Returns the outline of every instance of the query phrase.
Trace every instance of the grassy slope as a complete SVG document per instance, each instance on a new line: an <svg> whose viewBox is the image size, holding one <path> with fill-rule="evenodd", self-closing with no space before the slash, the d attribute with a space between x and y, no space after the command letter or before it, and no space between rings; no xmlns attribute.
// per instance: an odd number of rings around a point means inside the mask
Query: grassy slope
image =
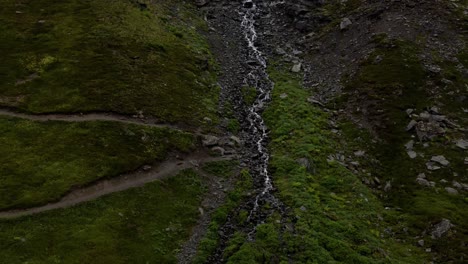
<svg viewBox="0 0 468 264"><path fill-rule="evenodd" d="M334 142L331 135L327 132L327 115L307 102L308 92L302 89L299 81L279 70L274 70L271 76L276 83L272 102L264 115L270 129L272 140L270 144L272 173L281 198L292 209L290 221L294 222L295 232L287 231L280 233L278 224L279 216L273 215L266 224L259 226L255 242L245 242L245 234L238 233L231 241L226 253L230 263L266 263L292 260L302 263L419 263L426 258L420 250L408 244L399 244L391 238L382 239L380 234L387 225L389 217L381 204L366 186L354 175L337 163L329 163L325 160L329 154L334 153ZM312 163L316 173L308 171L295 161L299 158L308 158ZM284 99L279 98L283 92L289 96Z"/></svg>
<svg viewBox="0 0 468 264"><path fill-rule="evenodd" d="M437 261L458 263L465 255L461 241L467 241L468 227L466 220L468 216L468 206L466 194L462 193L458 196L451 196L444 190L442 180L446 180L450 187L452 180L466 182L466 165L462 164L466 153L454 146L453 139L465 137L461 132L449 131L445 136L433 138L425 148L416 142L415 151L425 154L411 161L404 146L413 137L404 129L410 120L404 110L409 108L416 109L416 113L437 104L443 113L463 127L467 125L460 113L464 105L458 98L467 94L465 86L467 80L456 68L454 63L441 60L435 51L433 55L436 62L442 69L441 74L430 74L424 71L418 57L419 51L417 47L418 43L412 44L397 40L389 40L381 35L376 51L362 64L357 76L347 83L347 91L352 95L344 101L354 106L359 105L363 102L371 102L367 117L373 124L380 123L380 127L374 128L382 140L370 145L371 138L366 136L367 130L353 128L348 123L343 126L345 134L355 149L367 149L381 162L377 164L365 160L360 161L370 169L372 174L384 181L390 181L393 186L391 192L383 194L385 204L390 207L397 207L402 209L395 224L399 225L398 229L407 228L409 233L396 231L400 238L410 240L414 243L420 239L425 239L427 247L437 252L442 259ZM456 230L443 239L433 240L425 230L429 230L444 218L449 218L456 226ZM425 164L434 155L444 155L451 163L449 168L433 172L427 171ZM436 188L426 188L417 184L415 180L417 175L424 172L429 180L436 182ZM377 64L373 62L378 55L383 60ZM443 83L443 79L452 81L449 85ZM352 114L361 117L362 113L356 112ZM464 51L459 57L463 63ZM379 109L383 109L382 114L377 114ZM454 173L460 175L455 178ZM439 87L434 89L434 84Z"/></svg>
<svg viewBox="0 0 468 264"><path fill-rule="evenodd" d="M65 193L72 187L86 184L101 178L115 176L123 172L134 170L143 164L165 159L169 151L188 151L194 148L195 142L193 135L175 131L170 129L150 128L134 125L125 125L109 122L89 122L79 123L49 122L43 123L11 118L0 118L0 174L0 209L15 207L29 207L57 199Z"/></svg>
<svg viewBox="0 0 468 264"><path fill-rule="evenodd" d="M211 55L206 44L196 30L202 28L204 24L195 14L194 8L178 0L166 1L139 1L147 4L145 9L135 1L77 0L68 1L50 0L0 0L0 68L0 105L14 107L33 113L55 112L110 111L131 114L141 111L145 114L158 117L167 122L181 121L191 124L199 125L205 115L216 121L215 112L218 90L215 85Z"/></svg>
<svg viewBox="0 0 468 264"><path fill-rule="evenodd" d="M102 264L137 263L176 263L175 257L177 250L182 242L187 239L191 228L199 215L198 208L206 187L197 174L192 171L184 171L177 176L163 181L148 184L143 187L133 189L103 197L95 201L64 210L57 210L35 216L27 217L16 220L0 221L0 263L4 264L29 263L98 263Z"/></svg>

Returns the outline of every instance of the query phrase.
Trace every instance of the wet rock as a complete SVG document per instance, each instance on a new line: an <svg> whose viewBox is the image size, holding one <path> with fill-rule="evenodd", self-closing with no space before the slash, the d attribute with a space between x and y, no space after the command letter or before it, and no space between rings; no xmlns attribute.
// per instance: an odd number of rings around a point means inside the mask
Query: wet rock
<svg viewBox="0 0 468 264"><path fill-rule="evenodd" d="M450 187L446 187L445 189L447 192L448 193L451 195L458 195L458 191L455 189Z"/></svg>
<svg viewBox="0 0 468 264"><path fill-rule="evenodd" d="M343 30L348 29L352 24L351 20L348 18L343 18L340 24L340 29Z"/></svg>
<svg viewBox="0 0 468 264"><path fill-rule="evenodd" d="M249 1L244 2L243 6L245 7L243 8L248 8L249 9L253 7L254 3L252 1L248 0Z"/></svg>
<svg viewBox="0 0 468 264"><path fill-rule="evenodd" d="M431 233L433 239L438 239L445 235L454 225L447 219L443 219L441 222L436 225Z"/></svg>
<svg viewBox="0 0 468 264"><path fill-rule="evenodd" d="M210 135L206 135L202 141L203 146L208 147L217 145L219 141L219 138L215 136Z"/></svg>
<svg viewBox="0 0 468 264"><path fill-rule="evenodd" d="M456 141L456 146L460 148L465 150L468 149L468 141L463 139L460 139Z"/></svg>
<svg viewBox="0 0 468 264"><path fill-rule="evenodd" d="M441 155L437 155L439 156L433 156L431 159L431 161L436 162L444 166L448 166L450 162L443 156Z"/></svg>

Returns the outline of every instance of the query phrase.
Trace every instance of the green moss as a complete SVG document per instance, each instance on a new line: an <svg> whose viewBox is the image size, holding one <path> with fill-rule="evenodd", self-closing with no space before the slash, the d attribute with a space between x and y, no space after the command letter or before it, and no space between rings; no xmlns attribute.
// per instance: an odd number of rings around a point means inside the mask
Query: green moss
<svg viewBox="0 0 468 264"><path fill-rule="evenodd" d="M207 44L197 31L204 24L194 7L181 1L145 1L148 9L142 9L130 1L108 1L102 0L90 1L27 0L18 5L12 0L3 0L0 16L0 105L17 107L22 110L33 113L107 111L131 114L141 111L146 115L155 116L166 122L184 122L196 125L202 124L203 117L208 117L215 121L218 89L215 84L214 63Z"/></svg>
<svg viewBox="0 0 468 264"><path fill-rule="evenodd" d="M229 177L233 175L236 168L239 164L239 162L235 160L226 160L228 161L224 161L212 162L208 163L203 166L202 169L208 173L219 177Z"/></svg>
<svg viewBox="0 0 468 264"><path fill-rule="evenodd" d="M242 87L241 91L243 98L244 103L249 106L254 104L252 103L254 103L257 96L257 90L253 87L243 86L245 87Z"/></svg>
<svg viewBox="0 0 468 264"><path fill-rule="evenodd" d="M192 171L184 171L175 177L167 179L162 182L151 183L141 187L106 196L95 201L86 203L78 206L14 220L0 220L0 262L12 264L27 263L99 263L105 264L128 263L176 263L176 254L181 245L189 236L191 227L195 224L199 215L198 208L206 188L197 174Z"/></svg>
<svg viewBox="0 0 468 264"><path fill-rule="evenodd" d="M180 132L169 129L151 128L134 125L126 125L110 122L86 122L78 123L56 122L36 122L12 118L0 118L0 186L0 208L25 207L42 204L58 199L73 187L81 186L102 178L116 176L124 172L131 171L146 163L151 164L165 159L170 151L176 150L186 152L192 150L195 145L195 140L193 135Z"/></svg>

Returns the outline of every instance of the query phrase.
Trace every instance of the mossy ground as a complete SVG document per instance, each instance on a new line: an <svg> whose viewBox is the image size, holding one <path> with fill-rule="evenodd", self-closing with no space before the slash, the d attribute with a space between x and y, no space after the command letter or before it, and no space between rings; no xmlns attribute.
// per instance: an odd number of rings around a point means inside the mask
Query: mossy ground
<svg viewBox="0 0 468 264"><path fill-rule="evenodd" d="M176 255L180 246L189 236L191 227L195 224L199 214L198 208L207 189L203 180L194 171L188 170L182 172L178 175L159 182L150 183L145 186L106 196L97 200L67 209L56 210L38 215L12 220L0 220L0 263L4 264L29 263L97 263L104 264L133 263L176 263Z"/></svg>
<svg viewBox="0 0 468 264"><path fill-rule="evenodd" d="M17 108L31 113L109 111L130 114L139 112L160 118L164 122L182 122L194 125L201 125L205 116L215 121L218 91L215 81L213 60L206 43L197 32L205 27L204 23L197 15L194 7L180 0L163 1L87 0L83 1L31 0L20 1L1 0L0 16L0 105Z"/></svg>
<svg viewBox="0 0 468 264"><path fill-rule="evenodd" d="M154 128L110 122L87 122L79 123L57 122L37 122L13 118L0 118L0 174L0 209L16 207L29 207L49 202L59 198L75 186L81 186L102 178L116 176L121 173L134 170L145 164L151 164L165 159L169 153L174 151L187 152L195 148L196 141L193 135L164 128Z"/></svg>

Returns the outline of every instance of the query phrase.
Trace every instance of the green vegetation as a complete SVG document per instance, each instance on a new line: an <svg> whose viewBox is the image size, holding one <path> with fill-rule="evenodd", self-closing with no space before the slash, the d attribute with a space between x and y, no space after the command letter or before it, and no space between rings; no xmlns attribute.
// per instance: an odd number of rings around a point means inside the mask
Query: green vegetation
<svg viewBox="0 0 468 264"><path fill-rule="evenodd" d="M242 170L238 176L235 188L228 194L227 201L212 214L211 218L211 222L206 235L199 245L198 251L193 263L198 264L206 263L211 254L215 251L218 245L219 235L218 233L220 228L226 221L229 215L241 202L241 201L247 197L247 192L253 188L251 175L249 174L247 170ZM238 213L241 215L247 213L242 211ZM232 171L232 169L227 169L226 171Z"/></svg>
<svg viewBox="0 0 468 264"><path fill-rule="evenodd" d="M238 165L239 162L236 160L225 160L227 161L222 161L212 162L205 164L202 168L203 170L211 175L213 175L224 178L228 177L232 177L234 175L234 171Z"/></svg>
<svg viewBox="0 0 468 264"><path fill-rule="evenodd" d="M207 45L197 31L205 28L204 21L198 16L195 8L181 0L166 1L90 0L61 1L57 0L27 0L23 1L1 0L0 23L0 106L14 107L31 113L109 111L130 114L140 112L160 118L163 122L183 122L200 126L204 117L208 117L215 121L218 91L215 81L213 61Z"/></svg>
<svg viewBox="0 0 468 264"><path fill-rule="evenodd" d="M141 187L110 195L91 202L67 209L56 210L38 215L14 220L0 220L0 263L16 264L25 263L84 263L116 264L123 263L176 263L176 254L182 243L187 240L191 229L199 215L198 209L206 189L205 185L197 174L190 170L181 172L178 176L167 179L161 182L151 183Z"/></svg>
<svg viewBox="0 0 468 264"><path fill-rule="evenodd" d="M15 207L30 207L58 199L73 187L81 186L102 178L116 176L121 173L134 170L144 164L151 164L165 159L168 153L175 150L185 152L192 150L195 146L195 140L193 135L164 128L152 128L135 125L126 125L110 122L82 122L78 123L56 122L36 122L13 118L0 118L0 184L0 210Z"/></svg>
<svg viewBox="0 0 468 264"><path fill-rule="evenodd" d="M266 224L258 226L255 242L245 242L245 234L239 233L232 238L225 253L230 263L286 263L291 260L301 263L419 263L428 258L421 250L406 243L400 244L390 237L383 236L383 230L388 226L392 216L387 214L382 205L367 187L363 185L358 177L338 163L327 161L327 157L335 151L337 143L328 131L327 115L307 102L309 92L303 89L299 81L293 76L283 73L283 67L271 69L271 76L276 84L273 93L273 101L265 112L264 117L271 131L270 151L272 155L271 170L282 201L291 208L289 220L285 232L280 232L279 215L272 215ZM309 169L299 163L297 159L307 159L311 164ZM279 97L284 93L288 94L286 98Z"/></svg>

